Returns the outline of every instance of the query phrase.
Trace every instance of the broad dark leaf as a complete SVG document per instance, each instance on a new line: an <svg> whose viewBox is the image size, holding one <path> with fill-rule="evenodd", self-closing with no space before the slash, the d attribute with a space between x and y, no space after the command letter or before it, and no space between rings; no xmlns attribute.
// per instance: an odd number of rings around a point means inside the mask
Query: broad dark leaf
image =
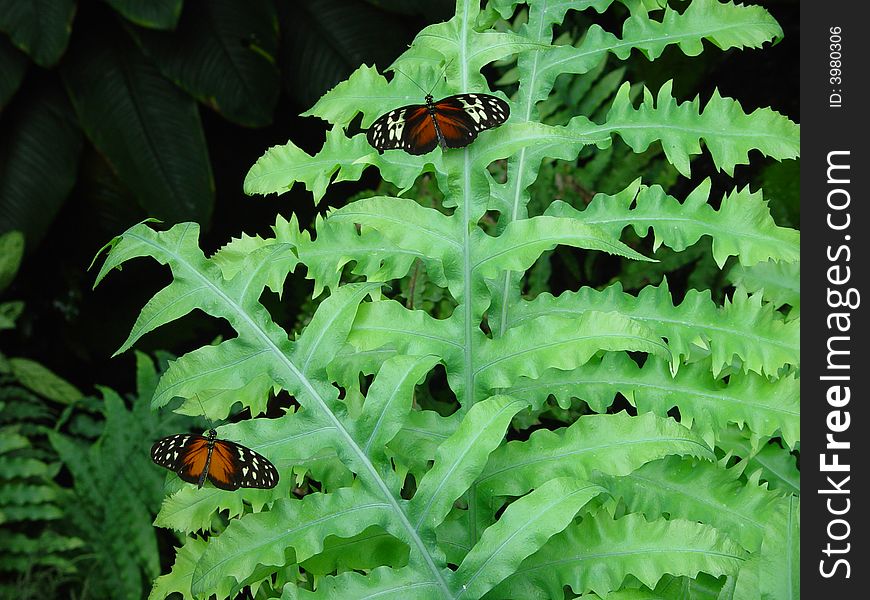
<svg viewBox="0 0 870 600"><path fill-rule="evenodd" d="M13 43L30 56L39 66L48 67L54 65L64 53L68 43L76 7L74 0L4 0L0 5L0 30L8 33Z"/></svg>
<svg viewBox="0 0 870 600"><path fill-rule="evenodd" d="M376 63L382 68L388 66L411 41L412 35L398 18L373 7L362 0L302 0L294 4L278 4L283 38L280 53L284 89L301 106L307 108L314 104L324 92L343 80L362 63Z"/></svg>
<svg viewBox="0 0 870 600"><path fill-rule="evenodd" d="M81 144L81 133L75 123L75 116L62 90L52 82L34 82L9 114L4 115L4 126L0 130L0 231L21 230L27 238L27 248L32 250L42 238L75 183Z"/></svg>
<svg viewBox="0 0 870 600"><path fill-rule="evenodd" d="M82 154L77 187L77 193L82 199L83 209L94 219L100 230L108 236L125 229L149 216L138 204L134 195L121 181L102 155L91 146L87 146Z"/></svg>
<svg viewBox="0 0 870 600"><path fill-rule="evenodd" d="M453 0L430 0L423 2L419 0L364 0L369 4L384 10L401 14L410 15L422 15L432 22L436 22L449 19L452 15L455 7Z"/></svg>
<svg viewBox="0 0 870 600"><path fill-rule="evenodd" d="M0 35L0 74L3 74L0 78L0 111L3 110L17 90L26 71L28 62L26 56L14 48L6 36Z"/></svg>
<svg viewBox="0 0 870 600"><path fill-rule="evenodd" d="M23 234L19 231L13 230L0 234L0 292L3 292L13 280L18 271L24 251L25 244ZM3 312L2 305L0 305L0 323L2 323Z"/></svg>
<svg viewBox="0 0 870 600"><path fill-rule="evenodd" d="M177 23L182 10L183 0L103 0L129 21L141 26L156 29L174 29Z"/></svg>
<svg viewBox="0 0 870 600"><path fill-rule="evenodd" d="M196 102L163 77L130 41L114 36L106 36L99 40L81 40L81 44L73 47L62 69L62 75L85 133L116 171L126 187L133 191L138 201L149 215L170 222L193 220L202 223L209 221L214 201L214 185L204 136Z"/></svg>
<svg viewBox="0 0 870 600"><path fill-rule="evenodd" d="M278 45L277 17L271 0L249 0L245 2L234 0L193 0L188 2L177 29L173 33L139 30L133 31L134 36L166 76L199 100L232 121L245 126L264 126L271 122L279 90L279 74L275 63Z"/></svg>

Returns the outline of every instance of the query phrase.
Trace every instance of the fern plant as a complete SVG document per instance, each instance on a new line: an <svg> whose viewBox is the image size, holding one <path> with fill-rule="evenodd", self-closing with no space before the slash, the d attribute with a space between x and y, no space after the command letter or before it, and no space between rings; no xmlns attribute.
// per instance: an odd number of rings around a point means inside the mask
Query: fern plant
<svg viewBox="0 0 870 600"><path fill-rule="evenodd" d="M54 481L61 464L46 440L45 428L56 420L59 406L67 405L82 396L76 388L39 363L27 358L7 355L6 339L0 338L4 343L0 352L0 568L4 581L0 586L0 597L20 598L41 597L52 592L75 574L74 554L84 545L82 540L57 526L64 516L64 506L69 498L68 491ZM4 292L15 278L24 252L24 235L17 230L0 235L0 293ZM13 329L24 308L23 302L3 300L0 304L0 330Z"/></svg>
<svg viewBox="0 0 870 600"><path fill-rule="evenodd" d="M61 596L71 591L79 598L141 597L148 583L160 572L157 537L151 523L162 499L161 476L149 468L148 446L153 438L189 426L189 419L152 413L147 403L157 383L158 373L149 357L137 352L137 396L130 411L121 397L108 388L102 388L102 400L83 396L77 388L38 362L24 357L7 356L5 345L0 354L0 552L0 597L25 599ZM0 293L13 279L23 254L24 236L15 230L0 237ZM22 302L0 302L0 329L12 328L23 309Z"/></svg>
<svg viewBox="0 0 870 600"><path fill-rule="evenodd" d="M76 556L85 545L83 540L62 526L71 493L55 481L62 464L47 440L45 428L57 418L57 411L47 404L45 398L35 394L18 382L11 365L24 359L8 359L0 352L0 572L4 581L0 586L0 598L35 598L50 595L65 583L76 578ZM52 374L55 383L62 380Z"/></svg>
<svg viewBox="0 0 870 600"><path fill-rule="evenodd" d="M172 362L153 395L155 409L181 396L182 410L220 420L249 408L253 416L264 414L270 394L281 389L295 400L282 417L246 419L218 429L222 438L238 440L272 460L283 476L276 489L229 492L167 482L169 494L155 522L187 536L170 572L157 579L150 597L231 598L246 589L257 598L670 598L796 598L798 496L762 466L763 453L772 451L787 464L798 443L798 319L785 309L793 297L767 293L762 269L798 263L799 234L774 224L760 189L715 190L707 179L684 199L644 183L643 173L618 194L597 194L584 210L554 200L538 215L528 216L529 188L540 177L543 160L574 161L583 148L607 149L617 135L636 153L659 142L668 161L685 177L702 139L715 165L728 176L756 150L777 160L797 156L799 127L768 108L746 114L736 101L719 96L679 103L668 84L634 104L624 83L600 122L578 114L562 125L541 122L538 110L561 73L582 77L609 55L624 60L634 48L654 60L669 43L694 56L706 41L720 48L755 48L782 35L775 21L761 8L694 0L678 11L651 0L622 0L630 12L619 36L592 25L578 44L553 44L553 30L569 9L605 11L613 0L529 0L528 22L513 32L497 24L515 12L516 0L459 1L452 20L425 28L393 66L409 76L388 79L366 65L325 95L308 113L331 123L323 149L312 157L291 143L271 149L253 166L244 184L249 193L281 193L302 182L318 203L332 181L356 180L371 165L400 193L358 199L317 219L314 235L279 217L270 236L237 238L208 258L199 247L197 225L182 223L162 232L143 222L113 240L96 281L133 258L149 256L172 269L172 282L148 301L120 352L154 329L197 309L228 322L237 336L193 351ZM361 114L363 128L388 109L420 100L415 82L428 89L447 65L436 93L491 92L480 69L516 54L518 88L509 98L512 118L465 149L418 156L374 152L351 123ZM706 236L719 269L733 256L743 271L732 271L737 288L721 305L706 291L690 291L675 305L667 280L629 295L620 284L525 298L521 292L522 276L542 254L560 245L651 264L660 248L682 253ZM259 302L264 294L281 294L288 273L303 265L321 302L302 331L287 332ZM443 293L431 314L413 307L405 280L420 272ZM654 240L647 254L621 240L628 227ZM406 195L434 178L439 205ZM562 422L545 428L536 418L554 402L562 409ZM450 395L433 393L443 368ZM610 409L619 394L630 402L630 411ZM503 178L490 165L507 160Z"/></svg>
<svg viewBox="0 0 870 600"><path fill-rule="evenodd" d="M151 525L160 505L163 493L161 474L151 470L148 450L153 439L191 426L190 419L172 414L159 414L151 411L147 401L152 395L158 381L158 372L151 358L136 352L136 391L131 408L126 407L125 399L111 389L100 386L101 398L92 398L76 406L67 426L63 418L48 434L51 445L72 479L72 486L65 489L66 497L64 512L65 527L76 534L84 546L76 560L77 588L84 598L141 597L151 581L160 571L157 533ZM80 434L88 429L77 422L87 407L96 412L101 426L93 440Z"/></svg>

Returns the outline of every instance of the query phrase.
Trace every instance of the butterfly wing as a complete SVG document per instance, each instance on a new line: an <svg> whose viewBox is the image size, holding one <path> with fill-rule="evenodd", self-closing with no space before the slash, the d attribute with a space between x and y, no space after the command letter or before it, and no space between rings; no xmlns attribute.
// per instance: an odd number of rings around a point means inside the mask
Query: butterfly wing
<svg viewBox="0 0 870 600"><path fill-rule="evenodd" d="M208 469L208 478L218 488L232 491L241 487L266 489L275 487L279 479L278 471L270 461L258 453L244 446L225 440L216 440Z"/></svg>
<svg viewBox="0 0 870 600"><path fill-rule="evenodd" d="M185 482L200 484L204 473L215 486L221 489L233 491L240 487L259 488L274 488L279 479L277 469L270 461L258 453L248 448L232 442L216 439L209 458L209 438L201 435L178 434L163 438L154 443L151 449L152 460L158 465L174 471Z"/></svg>
<svg viewBox="0 0 870 600"><path fill-rule="evenodd" d="M432 119L429 115L426 105L417 105L402 106L379 117L367 131L367 139L369 144L381 152L392 149L401 149L411 154L416 155L428 153L437 145L437 137Z"/></svg>
<svg viewBox="0 0 870 600"><path fill-rule="evenodd" d="M151 446L151 459L158 465L174 471L185 481L197 484L205 466L208 453L208 439L202 435L184 434L177 434L160 439Z"/></svg>
<svg viewBox="0 0 870 600"><path fill-rule="evenodd" d="M508 104L494 95L470 93L449 96L434 104L436 117L447 147L452 148L458 148L465 147L473 141L481 131L499 126L505 122L509 116L510 110Z"/></svg>

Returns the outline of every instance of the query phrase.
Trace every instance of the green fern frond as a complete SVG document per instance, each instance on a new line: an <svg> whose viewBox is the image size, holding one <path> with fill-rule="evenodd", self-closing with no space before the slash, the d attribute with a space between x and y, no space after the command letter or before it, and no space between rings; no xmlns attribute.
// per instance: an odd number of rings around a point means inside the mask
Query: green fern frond
<svg viewBox="0 0 870 600"><path fill-rule="evenodd" d="M598 195L584 211L539 196L529 219L530 190L547 160L583 161L622 137L621 153L640 153L658 141L667 160L685 176L704 141L715 167L729 175L756 150L777 160L797 155L799 126L767 108L746 115L737 101L715 94L706 104L674 98L670 82L635 103L623 71L605 73L604 59L625 60L635 48L653 61L671 44L690 57L700 53L704 40L719 48L756 48L782 37L778 25L763 9L707 0L694 0L679 12L656 0L624 0L628 12L619 37L593 24L575 45L552 38L569 9L605 11L612 1L529 0L528 20L516 27L495 22L512 15L518 2L494 0L483 12L475 0L459 0L452 19L425 28L395 64L392 80L363 65L306 112L331 124L323 148L312 155L290 143L267 150L246 176L247 193L282 193L301 183L319 203L332 181L358 180L369 165L394 187L368 193L316 219L313 235L280 218L269 238L242 236L207 258L199 248L195 225L178 225L162 233L140 223L114 241L97 279L134 257L150 256L171 269L173 281L149 301L120 350L195 309L230 324L237 336L180 356L155 385L152 408L183 398L182 412L193 413L195 400L209 416L223 418L244 406L256 417L277 390L294 398L294 407L276 419L255 418L218 428L222 438L236 440L270 458L282 475L275 489L227 491L171 483L157 523L187 534L207 531L207 541L190 538L178 552L172 572L157 579L151 597L233 597L246 587L263 598L401 598L561 597L566 585L581 594L686 586L745 589L771 567L770 543L778 539L762 522L771 513L788 532L795 529L780 507L785 500L762 463L781 438L790 449L799 446L797 387L799 318L786 318L750 278L720 305L709 290L691 290L675 305L667 282L627 295L621 285L523 297L522 277L553 252L579 251L575 265L606 253L637 264L650 262L635 237L654 233L653 247L679 256L707 235L712 249L711 271L718 274L732 255L745 268L798 262L799 234L775 225L760 191L734 190L713 210L707 180L681 201L640 178L612 196ZM412 79L437 94L488 92L508 100L512 118L466 147L413 156L393 150L379 155L360 134L345 133L356 119L364 129L388 109L421 101ZM265 288L280 293L289 272L304 265L315 296L325 296L302 331L283 330L259 301ZM590 74L585 102L563 107L548 101L559 74ZM516 94L490 90L481 68L516 55ZM504 443L511 423L535 423L552 395L562 407L560 423ZM621 393L639 413L591 414L567 401L581 397L594 412L608 410ZM714 460L722 451L741 460L729 469ZM715 512L718 494L733 494L724 515ZM546 268L532 275L536 292L546 288ZM420 176L438 188L436 195L421 193ZM689 498L689 486L707 485L704 497ZM430 288L426 299L414 287L421 276ZM640 476L656 480L646 490L634 487ZM442 368L449 389L433 390ZM362 561L365 544L382 550ZM676 406L683 424L668 416Z"/></svg>
<svg viewBox="0 0 870 600"><path fill-rule="evenodd" d="M662 85L654 101L651 91L645 89L643 103L635 110L629 99L629 86L625 83L619 91L605 122L601 127L601 131L618 133L635 152L642 152L654 141L660 141L668 159L684 177L690 177L690 156L702 153L699 142L702 138L717 167L732 177L735 166L749 164L748 152L754 148L764 155L778 159L796 158L799 154L799 127L783 116L770 109L760 108L748 115L743 112L738 101L720 96L716 89L702 110L698 99L680 104L672 96L672 80Z"/></svg>
<svg viewBox="0 0 870 600"><path fill-rule="evenodd" d="M788 322L768 304L763 304L759 294L749 295L740 289L721 307L712 301L709 293L690 290L678 306L673 304L667 281L658 286L645 288L636 296L624 293L620 282L601 291L583 287L577 292L566 292L557 297L542 293L533 301L517 303L513 308L513 326L536 322L544 316L561 315L581 315L589 311L614 311L648 327L659 336L666 339L669 350L677 362L685 360L694 362L709 355L712 359L712 371L715 377L732 364L734 356L741 360L743 371L776 376L781 367L799 364L799 321Z"/></svg>
<svg viewBox="0 0 870 600"><path fill-rule="evenodd" d="M788 263L769 261L751 266L735 265L727 275L735 286L740 286L752 293L760 292L764 299L772 303L776 309L786 304L794 308L800 308L800 262Z"/></svg>
<svg viewBox="0 0 870 600"><path fill-rule="evenodd" d="M566 584L576 593L594 592L601 596L620 588L629 574L651 589L666 574L694 577L701 571L717 576L736 574L746 560L747 553L729 538L708 525L680 519L657 519L649 522L641 515L632 513L616 520L603 511L586 518L580 523L555 536L538 552L525 561L514 574L495 590L495 597L503 597L506 593L541 599L558 597Z"/></svg>
<svg viewBox="0 0 870 600"><path fill-rule="evenodd" d="M682 420L711 442L716 442L732 423L741 427L746 426L757 436L770 438L780 434L791 448L799 439L800 426L799 395L799 381L790 375L774 380L752 373L731 375L727 382L713 378L708 362L684 366L673 377L666 362L650 358L641 368L625 354L611 353L604 356L601 361L591 362L572 370L549 370L536 379L524 378L506 390L510 394L527 400L536 406L542 406L548 395L552 394L562 408L569 408L571 398L583 399L595 412L604 413L620 392L641 412L652 412L664 418L673 407L678 408Z"/></svg>
<svg viewBox="0 0 870 600"><path fill-rule="evenodd" d="M557 76L563 73L584 74L599 64L609 52L625 61L634 49L641 52L650 60L654 60L670 45L676 45L688 56L699 55L703 47L704 39L724 50L729 48L760 47L763 43L781 38L782 30L773 18L760 7L718 3L714 0L693 1L682 13L667 7L661 18L653 19L644 11L637 10L624 22L621 39L594 24L587 30L583 39L577 46L551 46L521 55L519 63L524 70L533 74L531 78L520 82L520 100L526 108L526 119L534 117L533 107L550 93ZM522 31L529 37L548 44L552 38L552 24L560 22L569 8L580 10L591 7L602 13L613 1L572 3L560 2L543 2L532 5L528 23ZM501 9L504 16L506 6Z"/></svg>
<svg viewBox="0 0 870 600"><path fill-rule="evenodd" d="M628 512L644 514L649 521L665 516L710 524L737 542L748 552L758 552L766 538L771 519L781 499L764 487L746 484L741 478L742 469L736 468L726 469L716 463L669 456L664 459L650 462L631 473L622 477L600 476L593 479L615 497L624 500Z"/></svg>
<svg viewBox="0 0 870 600"><path fill-rule="evenodd" d="M536 487L549 478L562 476L589 479L594 471L616 475L625 475L650 460L673 454L692 456L697 458L712 459L713 453L699 437L677 423L648 414L630 418L625 412L614 415L591 415L582 417L569 427L555 431L543 429L536 431L524 442L510 442L495 451L476 483L477 490L489 496L516 496Z"/></svg>
<svg viewBox="0 0 870 600"><path fill-rule="evenodd" d="M795 230L776 226L760 191L753 193L747 188L725 195L718 211L708 205L711 183L709 177L690 193L682 204L658 186L648 187L640 185L640 179L621 192L611 196L597 195L585 210L579 211L560 201L553 202L545 214L564 217L573 217L587 224L599 227L618 237L624 227L631 225L639 236L645 236L649 227L655 233L654 250L663 245L681 252L705 235L711 236L713 257L721 270L729 256L738 256L741 265L750 266L770 260L788 263L799 260L799 233Z"/></svg>

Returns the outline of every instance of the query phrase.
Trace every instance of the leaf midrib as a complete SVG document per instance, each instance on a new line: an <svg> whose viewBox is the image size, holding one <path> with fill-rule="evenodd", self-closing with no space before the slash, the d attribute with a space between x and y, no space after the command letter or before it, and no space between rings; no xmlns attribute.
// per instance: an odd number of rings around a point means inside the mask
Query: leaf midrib
<svg viewBox="0 0 870 600"><path fill-rule="evenodd" d="M185 258L166 246L161 247L154 242L133 232L129 232L130 236L144 244L151 246L168 254L175 259L176 263L185 267L196 278L201 280L231 310L240 316L253 334L264 342L267 348L303 386L317 404L321 411L333 424L347 446L357 457L358 462L367 470L370 479L381 492L396 515L399 523L405 531L431 571L434 579L446 596L450 597L449 588L428 549L412 525L374 466L353 439L343 424L331 410L304 373L298 370L289 358L277 347L264 330L259 327L246 311L197 269Z"/></svg>
<svg viewBox="0 0 870 600"><path fill-rule="evenodd" d="M702 325L698 325L686 320L680 320L673 318L663 318L659 312L651 316L645 314L637 315L629 310L620 310L615 311L626 317L642 322L656 322L677 327L690 329L695 332L709 330L740 338L750 338L760 345L768 344L776 346L792 351L798 351L797 347L787 342L770 337L765 337L758 335L753 335L750 331L713 325L712 321L706 322ZM539 312L530 311L516 319L517 323L538 318L547 315L553 315L583 313L596 310L589 308L569 308L553 307Z"/></svg>
<svg viewBox="0 0 870 600"><path fill-rule="evenodd" d="M690 438L672 436L651 438L643 438L631 440L618 441L592 446L587 446L574 450L556 453L520 462L516 462L508 466L495 470L476 480L475 487L496 476L512 470L540 463L563 459L567 457L618 447L637 446L649 443L672 445L678 443L685 443L697 445L704 450L704 454L709 454L710 450L702 443Z"/></svg>

